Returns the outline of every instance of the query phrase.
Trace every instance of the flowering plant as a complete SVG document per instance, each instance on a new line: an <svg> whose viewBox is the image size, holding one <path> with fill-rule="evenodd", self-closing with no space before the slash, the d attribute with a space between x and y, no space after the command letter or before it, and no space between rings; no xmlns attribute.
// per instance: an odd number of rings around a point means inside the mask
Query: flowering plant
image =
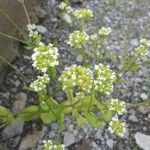
<svg viewBox="0 0 150 150"><path fill-rule="evenodd" d="M36 30L36 26L32 24L27 25L28 35L26 39L26 48L33 49L33 53L31 57L33 62L33 67L37 70L40 75L37 76L37 79L30 84L29 89L38 94L39 101L37 105L32 105L26 108L19 113L15 115L16 119L25 121L29 121L35 119L41 119L45 123L50 123L54 121L57 121L61 130L65 129L64 128L64 119L67 114L71 114L76 120L78 126L85 124L89 124L93 127L99 128L104 124L108 123L110 132L115 134L121 136L125 133L125 123L124 123L118 119L120 115L123 115L126 111L129 105L124 102L110 96L113 91L113 86L118 79L117 75L121 73L123 75L124 72L129 70L133 71L137 70L138 65L136 61L142 56L146 56L148 52L147 49L150 45L150 42L145 39L140 40L140 45L135 50L133 55L124 62L122 64L123 67L119 73L115 73L110 66L102 62L102 52L105 48L104 43L110 34L112 29L103 27L96 33L90 35L86 31L85 25L85 21L93 17L93 12L87 9L83 9L72 11L72 8L63 2L58 7L65 13L72 13L75 18L81 21L81 25L80 29L70 34L68 43L73 47L77 49L82 55L83 59L83 65L73 65L67 68L60 74L59 81L63 91L65 92L67 98L61 103L49 96L47 86L56 74L55 68L59 65L58 55L58 49L54 45L50 43L47 45L41 41L41 36ZM1 106L0 107L0 119L4 125L13 123L14 117L11 111ZM59 144L55 144L50 141L44 141L44 150L55 149L63 150L64 146ZM87 63L87 47L92 46L90 48L94 55L92 63ZM99 95L104 95L106 100L100 99ZM88 43L92 43L91 45Z"/></svg>

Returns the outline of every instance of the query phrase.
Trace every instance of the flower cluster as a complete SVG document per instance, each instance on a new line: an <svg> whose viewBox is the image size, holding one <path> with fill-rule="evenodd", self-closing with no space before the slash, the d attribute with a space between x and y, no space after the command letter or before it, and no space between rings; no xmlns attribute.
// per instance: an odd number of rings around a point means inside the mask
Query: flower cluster
<svg viewBox="0 0 150 150"><path fill-rule="evenodd" d="M32 54L33 66L34 67L38 70L39 70L45 73L50 67L56 67L54 66L58 65L58 49L51 44L46 45L43 43L39 43L39 46L34 49L34 53Z"/></svg>
<svg viewBox="0 0 150 150"><path fill-rule="evenodd" d="M36 30L36 25L34 24L28 24L27 27L27 29L29 33L29 37L35 39L38 37L38 32Z"/></svg>
<svg viewBox="0 0 150 150"><path fill-rule="evenodd" d="M58 79L62 82L63 88L63 90L72 89L75 87L77 87L81 90L85 92L90 92L91 87L92 89L93 76L91 70L80 66L74 65L66 69L65 70L61 75L62 76Z"/></svg>
<svg viewBox="0 0 150 150"><path fill-rule="evenodd" d="M115 112L117 114L121 115L126 112L126 107L125 102L121 101L120 101L117 99L111 99L110 104L110 108L109 106L110 110L111 110Z"/></svg>
<svg viewBox="0 0 150 150"><path fill-rule="evenodd" d="M59 7L63 12L68 14L72 12L74 10L72 8L65 3L63 2L61 2L59 6Z"/></svg>
<svg viewBox="0 0 150 150"><path fill-rule="evenodd" d="M69 38L69 42L68 43L72 46L77 47L75 48L80 48L86 44L86 43L89 39L89 36L85 33L87 32L75 31L71 34L70 34Z"/></svg>
<svg viewBox="0 0 150 150"><path fill-rule="evenodd" d="M109 125L109 128L107 128L111 131L110 132L120 136L123 137L126 130L125 125L125 123L120 121L119 121L117 117L113 117Z"/></svg>
<svg viewBox="0 0 150 150"><path fill-rule="evenodd" d="M91 10L87 9L78 9L80 10L75 10L73 13L73 14L76 18L85 20L86 19L91 19L89 18L93 17L93 12Z"/></svg>
<svg viewBox="0 0 150 150"><path fill-rule="evenodd" d="M107 27L109 28L102 27L99 31L98 33L100 37L104 38L108 36L111 32L111 28Z"/></svg>
<svg viewBox="0 0 150 150"><path fill-rule="evenodd" d="M95 65L94 70L95 68L95 76L94 85L94 89L95 91L107 94L111 94L109 93L112 92L113 88L113 83L116 79L115 73L111 70L110 70L109 66L105 66L102 64L98 64L100 65Z"/></svg>
<svg viewBox="0 0 150 150"><path fill-rule="evenodd" d="M65 146L62 144L63 145L59 144L54 144L52 141L48 140L47 141L43 141L44 145L44 149L42 150L65 150Z"/></svg>
<svg viewBox="0 0 150 150"><path fill-rule="evenodd" d="M47 74L42 75L44 76L38 76L37 79L38 80L36 80L30 84L30 88L36 92L42 91L42 90L46 88L46 84L49 84L47 83L51 80L50 79Z"/></svg>
<svg viewBox="0 0 150 150"><path fill-rule="evenodd" d="M145 39L141 39L140 42L139 48L138 46L135 50L135 54L138 56L144 56L148 54L148 50L147 49L150 45L150 41L148 41Z"/></svg>
<svg viewBox="0 0 150 150"><path fill-rule="evenodd" d="M90 38L92 41L96 41L98 39L98 35L95 33L94 35L93 33L90 37Z"/></svg>

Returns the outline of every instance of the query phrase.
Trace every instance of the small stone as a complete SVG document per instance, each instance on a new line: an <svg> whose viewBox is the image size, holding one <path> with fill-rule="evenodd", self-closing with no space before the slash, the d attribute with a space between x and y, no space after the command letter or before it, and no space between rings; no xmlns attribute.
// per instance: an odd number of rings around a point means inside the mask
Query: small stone
<svg viewBox="0 0 150 150"><path fill-rule="evenodd" d="M114 141L111 139L107 139L106 142L107 146L112 149L114 144Z"/></svg>
<svg viewBox="0 0 150 150"><path fill-rule="evenodd" d="M64 143L65 147L67 147L75 143L75 139L74 135L68 132L66 132L64 136Z"/></svg>
<svg viewBox="0 0 150 150"><path fill-rule="evenodd" d="M142 114L146 114L150 113L150 106L140 106L137 108L138 112L140 112Z"/></svg>
<svg viewBox="0 0 150 150"><path fill-rule="evenodd" d="M102 130L100 129L98 129L94 136L95 139L100 139L100 141L103 137L102 134Z"/></svg>
<svg viewBox="0 0 150 150"><path fill-rule="evenodd" d="M21 135L23 131L24 123L20 121L16 121L18 120L14 121L12 125L8 126L6 126L2 132L2 139L5 140L12 138L17 135Z"/></svg>
<svg viewBox="0 0 150 150"><path fill-rule="evenodd" d="M81 63L83 60L82 55L78 55L76 59L77 62Z"/></svg>
<svg viewBox="0 0 150 150"><path fill-rule="evenodd" d="M131 38L130 44L131 46L136 47L137 47L139 43L138 40L139 39L134 38L132 40Z"/></svg>
<svg viewBox="0 0 150 150"><path fill-rule="evenodd" d="M18 93L17 93L15 97L16 99L14 103L13 104L13 108L12 109L14 113L17 113L23 110L24 109L27 102L27 94L26 94L22 92Z"/></svg>
<svg viewBox="0 0 150 150"><path fill-rule="evenodd" d="M148 98L148 97L145 93L141 93L140 98L143 100L147 100Z"/></svg>
<svg viewBox="0 0 150 150"><path fill-rule="evenodd" d="M136 116L134 115L129 115L128 119L133 122L138 122L138 120Z"/></svg>
<svg viewBox="0 0 150 150"><path fill-rule="evenodd" d="M48 30L46 29L47 28L42 25L37 25L36 27L38 32L42 34L46 34Z"/></svg>
<svg viewBox="0 0 150 150"><path fill-rule="evenodd" d="M44 132L42 131L34 131L33 134L28 135L23 138L21 142L18 150L22 150L33 149L33 148L38 141L42 138L43 138L44 134Z"/></svg>
<svg viewBox="0 0 150 150"><path fill-rule="evenodd" d="M65 22L69 24L72 24L72 20L70 16L71 15L65 14L64 17Z"/></svg>
<svg viewBox="0 0 150 150"><path fill-rule="evenodd" d="M146 135L142 133L138 132L137 132L134 137L138 146L144 150L150 150L150 135Z"/></svg>

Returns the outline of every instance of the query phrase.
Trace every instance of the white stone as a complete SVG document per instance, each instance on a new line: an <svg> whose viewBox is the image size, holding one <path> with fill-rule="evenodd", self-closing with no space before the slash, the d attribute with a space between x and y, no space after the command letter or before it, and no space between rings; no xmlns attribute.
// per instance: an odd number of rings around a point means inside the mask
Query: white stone
<svg viewBox="0 0 150 150"><path fill-rule="evenodd" d="M114 144L114 141L111 139L107 139L106 142L107 146L112 149Z"/></svg>
<svg viewBox="0 0 150 150"><path fill-rule="evenodd" d="M140 97L141 97L142 100L147 100L148 98L148 97L145 93L141 93Z"/></svg>
<svg viewBox="0 0 150 150"><path fill-rule="evenodd" d="M139 42L138 43L138 39L135 38L131 39L130 44L130 45L134 47L138 46Z"/></svg>
<svg viewBox="0 0 150 150"><path fill-rule="evenodd" d="M36 28L39 33L43 34L47 33L47 31L46 27L45 27L42 25L37 25Z"/></svg>
<svg viewBox="0 0 150 150"><path fill-rule="evenodd" d="M71 15L65 14L64 17L65 22L69 24L72 24L72 20L70 16Z"/></svg>
<svg viewBox="0 0 150 150"><path fill-rule="evenodd" d="M150 135L146 135L142 133L138 132L137 132L134 137L138 146L144 150L150 150Z"/></svg>
<svg viewBox="0 0 150 150"><path fill-rule="evenodd" d="M65 147L67 147L75 143L75 138L73 134L68 132L66 132L64 136L64 143Z"/></svg>

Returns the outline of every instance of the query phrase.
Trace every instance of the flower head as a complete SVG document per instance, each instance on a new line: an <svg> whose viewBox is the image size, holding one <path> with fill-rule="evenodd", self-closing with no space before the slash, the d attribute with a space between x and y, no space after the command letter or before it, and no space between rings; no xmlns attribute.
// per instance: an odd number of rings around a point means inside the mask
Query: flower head
<svg viewBox="0 0 150 150"><path fill-rule="evenodd" d="M85 92L90 92L90 89L93 87L91 86L93 78L91 70L80 66L74 65L66 69L65 70L61 75L60 79L58 79L62 82L63 88L63 90L72 89L75 87L77 87L81 90Z"/></svg>
<svg viewBox="0 0 150 150"><path fill-rule="evenodd" d="M47 141L43 141L44 145L44 149L42 150L65 150L65 148L63 144L62 145L60 144L54 144L52 141L48 140Z"/></svg>
<svg viewBox="0 0 150 150"><path fill-rule="evenodd" d="M111 32L111 28L107 27L109 28L102 27L99 31L99 33L98 31L99 36L104 38L108 36Z"/></svg>
<svg viewBox="0 0 150 150"><path fill-rule="evenodd" d="M116 79L115 73L111 70L110 70L109 66L105 66L102 64L98 64L100 65L95 65L95 68L94 66L95 71L94 76L95 76L94 83L94 89L95 91L107 94L111 94L109 93L112 92L113 88L113 83Z"/></svg>
<svg viewBox="0 0 150 150"><path fill-rule="evenodd" d="M138 46L135 50L135 54L138 56L144 56L148 54L148 50L147 49L150 45L150 41L149 41L145 39L141 39L140 42L139 48Z"/></svg>
<svg viewBox="0 0 150 150"><path fill-rule="evenodd" d="M36 80L30 84L30 88L34 90L36 92L42 91L42 90L46 88L46 84L49 84L47 83L51 80L50 79L47 74L42 75L44 76L38 76L37 79L38 80Z"/></svg>
<svg viewBox="0 0 150 150"><path fill-rule="evenodd" d="M89 39L89 36L85 33L87 32L76 31L74 32L71 34L70 34L69 38L69 42L68 43L72 46L77 47L75 48L80 48L86 44L86 43Z"/></svg>
<svg viewBox="0 0 150 150"><path fill-rule="evenodd" d="M125 103L126 102L120 101L117 99L111 99L110 104L110 108L109 106L110 110L111 110L120 115L121 115L126 112L126 107Z"/></svg>
<svg viewBox="0 0 150 150"><path fill-rule="evenodd" d="M58 65L58 49L51 44L45 45L44 43L40 43L39 46L34 49L34 53L32 54L33 66L34 67L38 70L43 71L41 72L45 72L51 67L56 67L54 66Z"/></svg>
<svg viewBox="0 0 150 150"><path fill-rule="evenodd" d="M125 123L119 121L118 118L114 117L113 119L112 117L112 120L109 125L109 128L107 129L109 129L111 133L113 133L122 137L124 134L126 130L125 127Z"/></svg>
<svg viewBox="0 0 150 150"><path fill-rule="evenodd" d="M68 13L68 14L72 12L74 10L72 8L65 3L63 2L61 2L59 6L58 5L59 9L61 9L64 13Z"/></svg>
<svg viewBox="0 0 150 150"><path fill-rule="evenodd" d="M73 13L74 16L79 19L85 19L83 20L87 19L91 19L89 18L93 17L93 12L91 10L87 9L78 9L80 10L75 10Z"/></svg>
<svg viewBox="0 0 150 150"><path fill-rule="evenodd" d="M35 30L36 29L36 25L34 24L28 24L27 27L27 29L29 32Z"/></svg>
<svg viewBox="0 0 150 150"><path fill-rule="evenodd" d="M140 45L141 44L146 47L150 47L150 41L149 41L145 39L141 39L140 41Z"/></svg>

